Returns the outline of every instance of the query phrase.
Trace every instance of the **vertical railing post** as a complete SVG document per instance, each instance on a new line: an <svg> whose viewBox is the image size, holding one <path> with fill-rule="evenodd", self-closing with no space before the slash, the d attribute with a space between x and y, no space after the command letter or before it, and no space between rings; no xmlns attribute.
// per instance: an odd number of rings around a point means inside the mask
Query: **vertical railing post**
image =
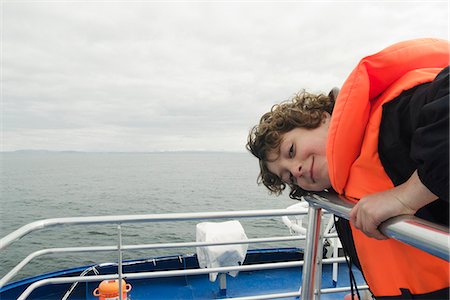
<svg viewBox="0 0 450 300"><path fill-rule="evenodd" d="M316 269L318 265L317 262L319 244L321 219L321 209L310 205L308 211L308 224L306 238L305 256L302 274L301 299L310 300L314 298L315 287Z"/></svg>
<svg viewBox="0 0 450 300"><path fill-rule="evenodd" d="M319 300L321 296L322 273L322 261L323 253L324 237L324 233L322 229L323 224L322 219L323 214L322 213L322 208L321 210L318 214L319 222L317 225L319 235L316 248L316 261L315 259L316 266L314 284L314 298L312 299Z"/></svg>
<svg viewBox="0 0 450 300"><path fill-rule="evenodd" d="M119 223L117 227L118 229L118 275L119 295L119 299L122 300L123 300L122 289L122 275L123 277L122 268L122 237L121 224Z"/></svg>

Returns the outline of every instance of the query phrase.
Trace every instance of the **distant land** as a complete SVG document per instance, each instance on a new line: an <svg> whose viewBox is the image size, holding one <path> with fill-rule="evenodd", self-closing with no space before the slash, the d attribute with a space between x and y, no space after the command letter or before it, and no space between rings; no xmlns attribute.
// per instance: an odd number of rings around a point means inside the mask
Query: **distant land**
<svg viewBox="0 0 450 300"><path fill-rule="evenodd" d="M230 151L222 150L224 151L216 150L218 151L208 150L165 150L143 151L89 151L67 150L57 150L35 149L19 149L21 150L5 151L0 151L0 153L21 153L28 154L26 153L35 154L39 154L62 153L72 153L76 154L91 153L112 153L110 154L118 153L116 154L125 153L145 154L158 153L247 153L245 150L241 151Z"/></svg>
<svg viewBox="0 0 450 300"><path fill-rule="evenodd" d="M5 151L1 151L4 153L82 153L85 151L74 151L70 150L64 151L59 151L40 149L19 149L21 150Z"/></svg>

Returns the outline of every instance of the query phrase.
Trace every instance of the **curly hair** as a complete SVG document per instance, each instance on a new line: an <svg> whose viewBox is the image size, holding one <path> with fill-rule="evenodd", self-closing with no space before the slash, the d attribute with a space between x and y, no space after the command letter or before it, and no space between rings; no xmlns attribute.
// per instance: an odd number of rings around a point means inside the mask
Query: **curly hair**
<svg viewBox="0 0 450 300"><path fill-rule="evenodd" d="M259 124L255 126L250 130L246 147L259 160L260 172L257 181L258 184L264 184L272 194L280 195L287 185L275 174L269 171L267 165L269 153L276 151L279 153L279 148L282 140L283 134L295 128L301 127L313 129L319 126L323 118L325 112L331 114L334 107L335 99L339 89L333 89L328 96L323 94L312 94L305 91L304 90L296 94L290 99L279 104L274 105L269 112L265 113L261 118ZM297 185L288 184L291 189L289 196L294 199L298 199L307 192Z"/></svg>

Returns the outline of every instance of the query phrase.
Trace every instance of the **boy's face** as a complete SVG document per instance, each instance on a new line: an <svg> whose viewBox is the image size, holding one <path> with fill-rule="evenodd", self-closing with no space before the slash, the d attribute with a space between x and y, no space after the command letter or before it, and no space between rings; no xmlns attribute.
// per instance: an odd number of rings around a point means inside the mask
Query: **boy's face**
<svg viewBox="0 0 450 300"><path fill-rule="evenodd" d="M276 150L269 152L267 166L269 171L280 177L285 183L297 185L308 191L321 191L327 188L331 187L328 171L328 166L326 156L326 147L330 116L326 112L326 117L319 127L313 129L297 128L283 134L279 150L279 154Z"/></svg>

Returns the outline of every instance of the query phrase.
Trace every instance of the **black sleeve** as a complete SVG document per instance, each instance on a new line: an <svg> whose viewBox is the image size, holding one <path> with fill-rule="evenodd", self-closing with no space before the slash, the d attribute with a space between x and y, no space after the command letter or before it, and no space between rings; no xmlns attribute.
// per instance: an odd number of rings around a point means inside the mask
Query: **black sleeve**
<svg viewBox="0 0 450 300"><path fill-rule="evenodd" d="M429 86L426 96L426 102L420 112L417 127L413 133L411 145L411 158L417 162L418 166L417 168L419 177L424 185L431 191L441 199L448 202L449 186L449 68L447 67L441 72Z"/></svg>

